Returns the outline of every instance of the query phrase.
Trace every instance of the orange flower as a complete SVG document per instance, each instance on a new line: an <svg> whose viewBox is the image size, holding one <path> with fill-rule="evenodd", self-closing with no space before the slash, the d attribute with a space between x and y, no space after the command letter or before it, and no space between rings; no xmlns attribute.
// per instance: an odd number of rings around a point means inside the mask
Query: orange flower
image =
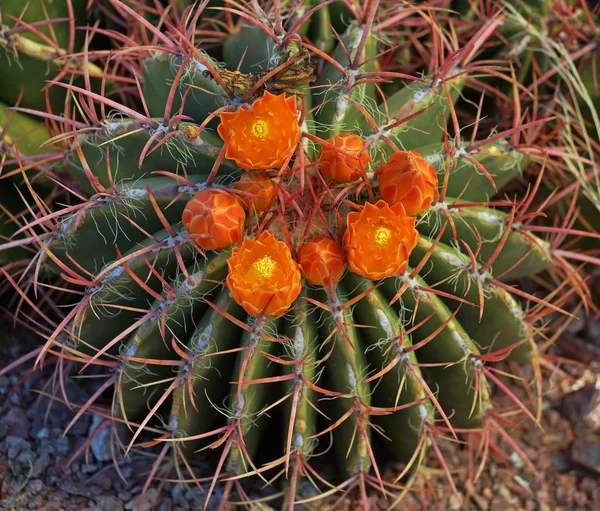
<svg viewBox="0 0 600 511"><path fill-rule="evenodd" d="M403 205L399 203L391 206L380 200L376 204L366 203L361 212L350 212L347 217L347 229L344 235L344 243L350 268L356 273L371 280L376 280L397 275L405 271L408 264L408 257L418 241L419 235L415 228L415 218L407 216Z"/></svg>
<svg viewBox="0 0 600 511"><path fill-rule="evenodd" d="M295 96L274 95L266 91L263 96L254 102L249 109L241 108L234 112L225 112L220 114L221 123L218 127L218 133L226 143L226 150L225 157L235 161L238 166L247 170L263 170L282 167L287 159L291 157L300 139L300 129L298 123Z"/></svg>
<svg viewBox="0 0 600 511"><path fill-rule="evenodd" d="M248 314L255 315L279 316L285 313L301 291L301 278L299 266L293 259L287 244L277 240L269 231L264 231L254 240L246 238L239 247L234 248L232 255L228 261L229 273L226 280L227 285L237 303L243 307Z"/></svg>
<svg viewBox="0 0 600 511"><path fill-rule="evenodd" d="M382 199L391 204L402 203L408 215L415 216L427 210L437 198L438 178L435 169L417 151L397 151L390 158L377 172L379 179L379 193Z"/></svg>
<svg viewBox="0 0 600 511"><path fill-rule="evenodd" d="M327 145L323 145L320 156L320 171L323 177L338 184L346 183L357 180L364 175L364 171L370 160L370 155L366 151L359 156L360 152L364 146L364 141L358 136L348 133L343 133L327 140L327 142L335 146L337 150Z"/></svg>
<svg viewBox="0 0 600 511"><path fill-rule="evenodd" d="M335 286L344 272L346 265L343 248L336 242L330 238L322 236L318 236L313 238L302 246L299 252L299 261L303 271L304 277L312 284L327 287L331 285Z"/></svg>
<svg viewBox="0 0 600 511"><path fill-rule="evenodd" d="M255 196L243 195L241 199L249 210L252 203L254 211L259 212L264 211L274 195L276 191L272 181L268 176L260 173L245 173L238 182L233 185L236 189L246 192Z"/></svg>
<svg viewBox="0 0 600 511"><path fill-rule="evenodd" d="M192 234L206 234L207 238L195 238L196 243L204 250L217 250L226 248L238 241L246 217L241 201L237 198L224 192L216 190L200 190L187 204L183 213L182 219L184 227Z"/></svg>

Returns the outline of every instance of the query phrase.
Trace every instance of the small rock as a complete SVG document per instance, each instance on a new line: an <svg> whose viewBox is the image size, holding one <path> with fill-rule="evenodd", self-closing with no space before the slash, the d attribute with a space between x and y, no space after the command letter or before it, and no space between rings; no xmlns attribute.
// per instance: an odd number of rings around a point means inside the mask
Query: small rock
<svg viewBox="0 0 600 511"><path fill-rule="evenodd" d="M580 490L585 492L591 494L593 491L598 489L598 483L591 478L589 477L585 477L580 483L579 488Z"/></svg>
<svg viewBox="0 0 600 511"><path fill-rule="evenodd" d="M8 459L13 460L18 456L20 452L25 451L29 451L31 448L31 444L19 436L14 436L10 435L6 437L5 442L8 450L7 455L8 455Z"/></svg>
<svg viewBox="0 0 600 511"><path fill-rule="evenodd" d="M27 488L31 493L35 495L41 492L44 486L42 481L39 479L34 479L28 483Z"/></svg>
<svg viewBox="0 0 600 511"><path fill-rule="evenodd" d="M101 474L97 476L94 480L94 484L106 491L110 491L112 489L113 483L113 482L110 476L106 473L101 473Z"/></svg>
<svg viewBox="0 0 600 511"><path fill-rule="evenodd" d="M36 459L33 465L32 470L32 477L39 477L45 473L51 462L50 458L47 452L43 452L40 457Z"/></svg>
<svg viewBox="0 0 600 511"><path fill-rule="evenodd" d="M586 329L586 338L593 343L595 343L600 347L600 322L596 321L588 321Z"/></svg>
<svg viewBox="0 0 600 511"><path fill-rule="evenodd" d="M84 496L89 498L91 495L91 490L82 484L67 478L62 481L59 485L59 488L63 491L71 495L77 495Z"/></svg>
<svg viewBox="0 0 600 511"><path fill-rule="evenodd" d="M560 405L560 410L563 416L567 419L574 425L583 419L590 410L590 406L594 397L595 390L592 386L588 386L564 396Z"/></svg>
<svg viewBox="0 0 600 511"><path fill-rule="evenodd" d="M81 471L83 473L93 473L97 471L98 470L98 466L95 464L84 464L83 466L82 464Z"/></svg>
<svg viewBox="0 0 600 511"><path fill-rule="evenodd" d="M85 437L89 428L89 420L86 420L88 416L83 416L71 427L68 433L69 435L77 437L77 436L81 437L81 436Z"/></svg>
<svg viewBox="0 0 600 511"><path fill-rule="evenodd" d="M30 422L24 410L18 407L11 407L10 409L4 418L3 422L9 426L9 435L15 436L23 438L27 438L29 433Z"/></svg>
<svg viewBox="0 0 600 511"><path fill-rule="evenodd" d="M571 450L571 458L574 462L598 473L600 473L600 443L578 439L574 443Z"/></svg>
<svg viewBox="0 0 600 511"><path fill-rule="evenodd" d="M103 429L96 434L91 443L91 449L97 461L109 461L112 457L111 450L110 431L110 427L103 426ZM97 415L93 415L92 423L89 429L89 435L91 435L96 429L106 418Z"/></svg>
<svg viewBox="0 0 600 511"><path fill-rule="evenodd" d="M90 491L93 496L97 496L102 494L104 493L103 489L95 484L92 484L90 487Z"/></svg>
<svg viewBox="0 0 600 511"><path fill-rule="evenodd" d="M35 509L33 510L45 509L45 503L46 503L45 499L41 496L36 496L34 497L30 497L28 500L28 506L27 504L28 509Z"/></svg>
<svg viewBox="0 0 600 511"><path fill-rule="evenodd" d="M131 493L130 493L126 491L122 491L117 494L118 498L122 500L123 501L128 501L130 500L132 496Z"/></svg>
<svg viewBox="0 0 600 511"><path fill-rule="evenodd" d="M119 498L112 495L100 495L94 499L99 509L103 511L124 511L123 502Z"/></svg>
<svg viewBox="0 0 600 511"><path fill-rule="evenodd" d="M576 491L575 493L574 491L574 496L575 504L576 502L578 508L583 509L585 509L588 500L587 497L586 493L580 491Z"/></svg>
<svg viewBox="0 0 600 511"><path fill-rule="evenodd" d="M48 428L44 427L42 427L35 435L36 438L39 439L45 439L49 437L49 432Z"/></svg>
<svg viewBox="0 0 600 511"><path fill-rule="evenodd" d="M70 447L70 443L69 439L65 436L60 436L56 442L55 444L57 449L58 453L64 456L66 456L69 452Z"/></svg>
<svg viewBox="0 0 600 511"><path fill-rule="evenodd" d="M57 491L52 493L51 492L50 498L55 501L59 501L60 502L68 499L69 497L68 493L67 493L63 491Z"/></svg>
<svg viewBox="0 0 600 511"><path fill-rule="evenodd" d="M173 504L171 500L168 497L163 500L162 501L158 507L158 511L172 511L173 509Z"/></svg>
<svg viewBox="0 0 600 511"><path fill-rule="evenodd" d="M146 511L151 511L157 492L156 488L149 488L146 492L143 497L136 496L125 505L125 510Z"/></svg>
<svg viewBox="0 0 600 511"><path fill-rule="evenodd" d="M32 465L35 457L35 454L31 451L22 451L24 452L20 452L16 460L17 461L22 464L27 466Z"/></svg>
<svg viewBox="0 0 600 511"><path fill-rule="evenodd" d="M125 466L121 468L121 475L127 480L132 477L133 472L133 468L130 466Z"/></svg>
<svg viewBox="0 0 600 511"><path fill-rule="evenodd" d="M4 423L5 422L0 422L0 442L8 433L10 428L9 428L8 424Z"/></svg>
<svg viewBox="0 0 600 511"><path fill-rule="evenodd" d="M559 472L564 472L570 469L572 465L571 461L568 455L563 452L560 451L550 454L551 465Z"/></svg>

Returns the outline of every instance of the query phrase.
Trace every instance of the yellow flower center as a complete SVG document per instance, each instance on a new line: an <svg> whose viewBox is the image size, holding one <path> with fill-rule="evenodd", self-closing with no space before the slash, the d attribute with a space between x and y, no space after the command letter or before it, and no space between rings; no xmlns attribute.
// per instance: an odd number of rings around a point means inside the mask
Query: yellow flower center
<svg viewBox="0 0 600 511"><path fill-rule="evenodd" d="M267 136L269 130L268 128L268 124L263 120L256 120L253 124L251 129L254 136L258 138L263 139Z"/></svg>
<svg viewBox="0 0 600 511"><path fill-rule="evenodd" d="M256 276L261 280L265 280L271 277L274 271L276 264L272 258L268 256L264 256L252 263L252 268Z"/></svg>
<svg viewBox="0 0 600 511"><path fill-rule="evenodd" d="M378 246L382 246L387 245L390 241L392 236L391 231L387 227L379 226L375 231L375 242Z"/></svg>

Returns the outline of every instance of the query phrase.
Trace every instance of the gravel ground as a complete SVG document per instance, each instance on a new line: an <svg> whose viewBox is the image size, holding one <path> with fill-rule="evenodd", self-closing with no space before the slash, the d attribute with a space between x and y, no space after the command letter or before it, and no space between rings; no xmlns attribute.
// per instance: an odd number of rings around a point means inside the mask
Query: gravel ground
<svg viewBox="0 0 600 511"><path fill-rule="evenodd" d="M101 418L86 414L63 436L63 430L75 413L65 406L54 402L34 391L42 388L50 373L36 373L23 379L25 368L19 368L0 380L0 508L18 510L33 509L56 510L124 510L143 509L176 510L201 509L204 503L197 489L167 482L160 492L151 486L140 505L138 499L149 470L148 458L134 454L119 465L123 480L110 460L109 440L100 433L92 444L87 461L81 456L69 465L68 460L82 446ZM505 461L494 459L488 464L475 488L465 481L464 470L455 474L459 493L453 494L433 458L428 461L429 493L428 510L528 510L587 510L600 511L600 335L599 326L580 321L566 331L558 345L564 356L592 364L591 368L570 367L571 381L555 385L545 398L541 430L533 426L511 431L511 436L519 440L538 471L540 482L525 467L515 452ZM36 341L8 329L5 323L0 325L5 335L0 347L0 367L17 358L36 346ZM72 402L84 402L98 385L98 380L86 379L78 385L72 380L67 383L66 391ZM453 466L467 467L466 453L450 443L443 443L443 452ZM337 498L314 507L320 510L351 510L358 504L349 498L340 502ZM422 503L409 497L395 508L409 511L423 509ZM387 509L391 503L377 496L372 496L373 509ZM523 389L516 384L513 390L518 393Z"/></svg>

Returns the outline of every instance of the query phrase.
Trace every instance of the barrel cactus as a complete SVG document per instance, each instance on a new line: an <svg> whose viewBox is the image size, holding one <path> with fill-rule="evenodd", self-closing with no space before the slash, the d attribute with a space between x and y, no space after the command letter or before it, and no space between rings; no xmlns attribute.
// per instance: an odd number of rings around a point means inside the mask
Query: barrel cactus
<svg viewBox="0 0 600 511"><path fill-rule="evenodd" d="M516 412L536 422L531 403L522 403L505 383L506 367L551 365L537 345L541 320L550 313L563 314L560 291L545 299L524 289L527 278L542 272L568 294L582 284L569 261L571 252L557 248L559 227L538 225L539 209L533 207L543 160L533 143L520 144L520 133L545 119L524 123L518 117L509 129L483 131L481 110L462 99L466 89L478 88L486 72L511 78L508 70L478 63L478 54L499 22L489 19L462 48L438 28L418 44L400 30L407 16L427 34L435 20L376 2L207 2L185 8L175 1L166 9L112 0L103 7L123 19L129 34L109 33L115 47L106 58L118 84L110 94L95 91L89 82L52 81L76 102L78 119L54 116L55 126L72 145L65 153L63 179L73 193L70 202L29 222L27 229L39 250L34 262L36 280L74 293L78 301L53 328L37 358L39 366L58 355L61 377L72 371L105 371L107 380L75 416L74 421L103 397L112 396L103 425L112 428L112 441L127 452L135 446L152 449L156 455L147 485L162 472L202 487L208 500L252 502L246 481L262 479L289 508L335 492L356 491L368 509L367 487L381 491L395 510L406 479L414 482L427 449L431 449L453 485L451 473L438 444L443 436L464 440L474 457L472 478L477 479L495 435L527 459L505 429ZM432 61L408 74L389 55L414 67L414 59L397 46L413 42L416 60L429 51ZM503 393L510 404L496 409L491 390ZM314 466L338 466L330 480ZM522 188L525 168L533 178L530 190ZM210 464L210 472L198 470L198 461Z"/></svg>

